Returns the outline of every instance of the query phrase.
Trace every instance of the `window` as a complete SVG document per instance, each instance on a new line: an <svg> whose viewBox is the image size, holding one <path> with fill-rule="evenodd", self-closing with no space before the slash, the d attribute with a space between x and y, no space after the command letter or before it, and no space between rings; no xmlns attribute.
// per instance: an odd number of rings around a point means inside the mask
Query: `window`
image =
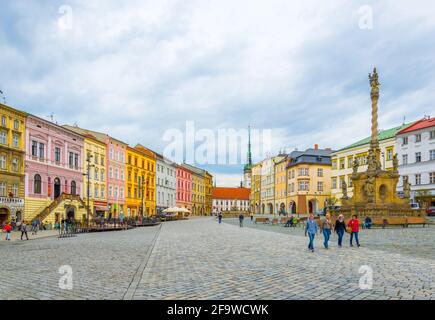
<svg viewBox="0 0 435 320"><path fill-rule="evenodd" d="M387 152L387 160L392 160L393 156L393 151L392 149L388 149Z"/></svg>
<svg viewBox="0 0 435 320"><path fill-rule="evenodd" d="M431 130L433 131L430 131L430 139L435 139L435 130Z"/></svg>
<svg viewBox="0 0 435 320"><path fill-rule="evenodd" d="M109 197L112 197L112 193L113 195L112 190L113 190L111 185L110 187L109 185Z"/></svg>
<svg viewBox="0 0 435 320"><path fill-rule="evenodd" d="M101 190L101 198L105 198L105 189L102 185Z"/></svg>
<svg viewBox="0 0 435 320"><path fill-rule="evenodd" d="M5 197L6 195L6 183L4 182L0 182L0 197Z"/></svg>
<svg viewBox="0 0 435 320"><path fill-rule="evenodd" d="M124 189L122 186L120 189L120 197L123 198L124 198Z"/></svg>
<svg viewBox="0 0 435 320"><path fill-rule="evenodd" d="M112 180L113 176L113 169L110 165L109 170L109 178L111 178Z"/></svg>
<svg viewBox="0 0 435 320"><path fill-rule="evenodd" d="M34 186L33 190L34 194L41 194L41 176L38 174L37 173L34 177Z"/></svg>
<svg viewBox="0 0 435 320"><path fill-rule="evenodd" d="M101 181L105 181L105 173L104 169L101 169L100 172L100 179Z"/></svg>
<svg viewBox="0 0 435 320"><path fill-rule="evenodd" d="M105 164L105 158L102 154L100 158L101 163L100 161L101 166L104 166Z"/></svg>
<svg viewBox="0 0 435 320"><path fill-rule="evenodd" d="M79 156L78 154L74 154L74 165L75 169L78 169L79 167Z"/></svg>
<svg viewBox="0 0 435 320"><path fill-rule="evenodd" d="M340 169L345 169L345 159L343 158L341 159L340 160Z"/></svg>
<svg viewBox="0 0 435 320"><path fill-rule="evenodd" d="M114 197L117 198L118 198L118 188L119 187L115 186L114 193Z"/></svg>
<svg viewBox="0 0 435 320"><path fill-rule="evenodd" d="M38 145L37 141L32 141L32 151L31 149L32 155L33 157L37 157L37 153Z"/></svg>
<svg viewBox="0 0 435 320"><path fill-rule="evenodd" d="M74 154L71 152L69 152L69 166L72 167L73 167L74 159Z"/></svg>
<svg viewBox="0 0 435 320"><path fill-rule="evenodd" d="M111 147L109 150L109 157L112 161L113 159L113 150Z"/></svg>
<svg viewBox="0 0 435 320"><path fill-rule="evenodd" d="M323 191L323 182L322 181L318 181L317 184L317 190L319 191Z"/></svg>
<svg viewBox="0 0 435 320"><path fill-rule="evenodd" d="M14 198L17 198L18 196L18 184L14 183L12 186L12 194Z"/></svg>
<svg viewBox="0 0 435 320"><path fill-rule="evenodd" d="M61 154L61 149L59 147L55 147L55 162L56 164L60 164Z"/></svg>
<svg viewBox="0 0 435 320"><path fill-rule="evenodd" d="M430 150L429 153L429 159L431 160L435 160L435 148L434 150Z"/></svg>
<svg viewBox="0 0 435 320"><path fill-rule="evenodd" d="M77 190L76 189L76 182L74 181L71 182L71 188L70 186L71 192L72 195L76 195Z"/></svg>
<svg viewBox="0 0 435 320"><path fill-rule="evenodd" d="M309 189L308 181L299 181L299 190L302 191L308 191Z"/></svg>
<svg viewBox="0 0 435 320"><path fill-rule="evenodd" d="M98 198L99 196L99 187L97 186L95 186L94 193L95 198Z"/></svg>
<svg viewBox="0 0 435 320"><path fill-rule="evenodd" d="M352 165L353 157L348 157L348 163L347 167L350 168L352 168Z"/></svg>
<svg viewBox="0 0 435 320"><path fill-rule="evenodd" d="M6 144L6 133L2 131L0 131L0 143L2 144Z"/></svg>
<svg viewBox="0 0 435 320"><path fill-rule="evenodd" d="M6 125L6 119L7 121L6 116L2 116L1 121L1 125L5 127Z"/></svg>
<svg viewBox="0 0 435 320"><path fill-rule="evenodd" d="M415 152L415 162L418 163L416 162L421 162L421 152L417 152L416 154Z"/></svg>
<svg viewBox="0 0 435 320"><path fill-rule="evenodd" d="M6 155L0 155L0 169L6 170L6 163L7 159Z"/></svg>
<svg viewBox="0 0 435 320"><path fill-rule="evenodd" d="M19 122L20 121L16 120L14 122L14 130L19 130Z"/></svg>
<svg viewBox="0 0 435 320"><path fill-rule="evenodd" d="M95 180L99 180L99 169L97 168L95 168L94 174L94 178Z"/></svg>
<svg viewBox="0 0 435 320"><path fill-rule="evenodd" d="M408 156L407 154L403 154L402 157L402 163L403 165L407 165L408 163Z"/></svg>
<svg viewBox="0 0 435 320"><path fill-rule="evenodd" d="M338 161L334 160L332 162L332 170L336 170L337 168L337 162Z"/></svg>
<svg viewBox="0 0 435 320"><path fill-rule="evenodd" d="M403 137L402 141L402 145L407 145L408 143L408 137Z"/></svg>
<svg viewBox="0 0 435 320"><path fill-rule="evenodd" d="M332 179L332 189L337 189L337 179L338 178L334 177Z"/></svg>
<svg viewBox="0 0 435 320"><path fill-rule="evenodd" d="M323 177L323 169L322 168L318 168L317 171L317 176L319 177Z"/></svg>
<svg viewBox="0 0 435 320"><path fill-rule="evenodd" d="M415 177L415 185L421 185L421 174L416 174Z"/></svg>
<svg viewBox="0 0 435 320"><path fill-rule="evenodd" d="M12 160L12 169L14 172L18 172L19 170L18 162L18 158L14 157Z"/></svg>
<svg viewBox="0 0 435 320"><path fill-rule="evenodd" d="M16 134L14 134L13 137L13 147L18 148L19 146L19 136Z"/></svg>
<svg viewBox="0 0 435 320"><path fill-rule="evenodd" d="M429 178L430 184L435 184L435 172L430 172L429 174Z"/></svg>
<svg viewBox="0 0 435 320"><path fill-rule="evenodd" d="M39 158L44 159L45 156L44 151L45 151L45 147L44 143L39 143Z"/></svg>
<svg viewBox="0 0 435 320"><path fill-rule="evenodd" d="M416 134L415 137L415 141L416 143L421 142L421 134Z"/></svg>
<svg viewBox="0 0 435 320"><path fill-rule="evenodd" d="M115 168L115 179L118 179L119 177L119 173L118 168Z"/></svg>
<svg viewBox="0 0 435 320"><path fill-rule="evenodd" d="M99 160L98 162L99 158L99 157L97 153L94 153L94 163L98 165L98 164Z"/></svg>

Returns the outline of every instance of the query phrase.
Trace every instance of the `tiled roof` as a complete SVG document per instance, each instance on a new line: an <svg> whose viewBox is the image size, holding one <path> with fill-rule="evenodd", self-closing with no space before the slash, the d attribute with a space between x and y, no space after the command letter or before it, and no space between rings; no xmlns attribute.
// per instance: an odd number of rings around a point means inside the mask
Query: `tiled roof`
<svg viewBox="0 0 435 320"><path fill-rule="evenodd" d="M405 128L398 132L398 134L406 133L431 127L435 127L435 118L428 118L430 119L425 118L415 122L415 123Z"/></svg>
<svg viewBox="0 0 435 320"><path fill-rule="evenodd" d="M213 187L212 195L213 199L225 199L244 200L249 200L250 193L250 189L238 187L239 188L219 187L215 187L214 189Z"/></svg>
<svg viewBox="0 0 435 320"><path fill-rule="evenodd" d="M395 137L395 136L399 131L404 129L413 124L413 122L411 123L403 124L400 126L395 127L387 130L383 130L378 133L378 140L380 141ZM353 148L365 145L370 143L371 137L372 136L369 136L352 144L345 147L337 151L342 151Z"/></svg>

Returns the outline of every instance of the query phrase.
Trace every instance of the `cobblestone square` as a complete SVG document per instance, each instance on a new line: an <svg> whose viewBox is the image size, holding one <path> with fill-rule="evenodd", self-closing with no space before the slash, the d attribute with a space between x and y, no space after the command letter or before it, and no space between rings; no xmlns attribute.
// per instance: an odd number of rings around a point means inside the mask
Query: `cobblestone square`
<svg viewBox="0 0 435 320"><path fill-rule="evenodd" d="M303 235L303 228L284 228L280 226L255 225L246 220L244 229L239 227L236 220L226 220L220 225L211 217L164 223L160 226L134 229L129 231L83 234L73 238L60 239L53 237L28 241L0 242L0 253L2 264L0 275L3 280L0 292L0 299L246 299L435 299L435 259L434 240L434 227L379 230L362 230L361 235L361 248L351 248L347 245L340 249L336 245L334 235L329 251L321 248L322 236L316 236L316 252L310 253L307 249L307 240ZM59 289L59 268L63 265L71 265L73 273L73 290ZM373 286L371 290L359 289L360 276L359 269L363 264L373 269Z"/></svg>

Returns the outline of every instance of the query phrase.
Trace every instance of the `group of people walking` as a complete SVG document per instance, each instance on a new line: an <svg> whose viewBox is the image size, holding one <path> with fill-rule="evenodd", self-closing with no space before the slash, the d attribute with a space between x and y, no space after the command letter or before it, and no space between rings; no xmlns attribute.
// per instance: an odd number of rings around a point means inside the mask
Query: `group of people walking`
<svg viewBox="0 0 435 320"><path fill-rule="evenodd" d="M346 225L343 214L340 214L334 225L332 222L329 214L326 214L326 219L322 221L319 226L314 218L314 214L310 214L305 227L305 236L309 237L308 251L314 252L314 239L319 230L323 233L324 240L323 245L325 249L329 249L329 242L332 232L335 231L338 237L338 245L341 249L344 235L347 231L350 235L350 246L353 247L353 239L355 239L356 245L360 248L359 237L359 222L356 215L353 215L351 220Z"/></svg>

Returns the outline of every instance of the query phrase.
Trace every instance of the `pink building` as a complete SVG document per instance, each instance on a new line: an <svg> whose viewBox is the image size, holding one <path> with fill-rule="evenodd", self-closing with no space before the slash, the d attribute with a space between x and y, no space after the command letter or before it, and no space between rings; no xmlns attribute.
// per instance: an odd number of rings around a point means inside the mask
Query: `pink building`
<svg viewBox="0 0 435 320"><path fill-rule="evenodd" d="M107 134L77 127L63 126L82 134L90 134L100 141L106 144L106 164L107 198L109 213L109 217L119 218L121 213L122 214L126 215L125 200L125 187L126 183L125 179L126 153L127 144L112 137Z"/></svg>
<svg viewBox="0 0 435 320"><path fill-rule="evenodd" d="M28 115L26 119L26 123L25 188L26 205L25 212L26 219L30 219L39 214L42 208L49 205L51 201L59 197L63 193L75 195L80 195L83 178L81 165L84 142L84 138L80 135L74 132L50 122L32 115Z"/></svg>
<svg viewBox="0 0 435 320"><path fill-rule="evenodd" d="M107 162L108 201L109 209L112 217L118 218L122 214L125 218L126 213L125 202L125 185L126 150L127 144L126 144L107 135L106 145L107 144Z"/></svg>
<svg viewBox="0 0 435 320"><path fill-rule="evenodd" d="M186 208L190 210L192 209L192 175L191 171L184 167L177 164L176 171L176 207L182 207Z"/></svg>

